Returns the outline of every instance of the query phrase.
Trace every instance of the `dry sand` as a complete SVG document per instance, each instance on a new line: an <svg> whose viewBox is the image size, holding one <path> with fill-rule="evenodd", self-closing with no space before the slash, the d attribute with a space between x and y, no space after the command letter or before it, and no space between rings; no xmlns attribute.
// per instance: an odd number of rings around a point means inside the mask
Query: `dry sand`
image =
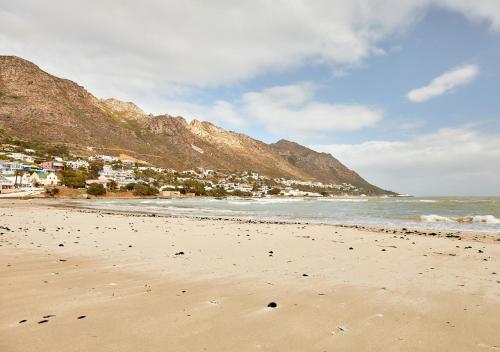
<svg viewBox="0 0 500 352"><path fill-rule="evenodd" d="M14 201L2 200L0 206L0 351L389 351L500 351L500 243L492 237L455 239L400 234L396 235L323 225L248 224L243 222L118 215L47 207L33 201ZM267 308L269 302L276 302L277 308Z"/></svg>

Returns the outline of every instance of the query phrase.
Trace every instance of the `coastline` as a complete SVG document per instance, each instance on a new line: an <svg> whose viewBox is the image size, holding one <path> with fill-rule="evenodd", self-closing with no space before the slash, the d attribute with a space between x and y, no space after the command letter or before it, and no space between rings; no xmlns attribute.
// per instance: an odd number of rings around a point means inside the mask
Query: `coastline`
<svg viewBox="0 0 500 352"><path fill-rule="evenodd" d="M212 350L216 351L301 350L443 351L495 350L500 347L498 332L500 325L500 273L497 268L500 255L500 243L492 236L464 236L460 239L411 233L387 233L361 227L201 218L108 211L40 204L36 201L0 201L1 226L1 269L0 308L4 313L0 319L0 349L8 351L52 350L57 351L161 350L176 351ZM277 302L277 308L267 308L269 302Z"/></svg>
<svg viewBox="0 0 500 352"><path fill-rule="evenodd" d="M139 210L130 211L126 210L106 209L97 209L80 205L59 203L57 204L45 204L48 206L58 208L74 209L84 212L95 212L112 215L117 214L132 216L136 216L176 218L189 218L201 220L228 221L232 221L244 223L267 224L288 224L329 226L339 228L344 228L361 230L397 235L407 235L411 234L420 236L445 237L450 232L459 237L449 237L449 239L460 239L483 240L500 241L500 234L493 232L463 231L458 231L450 229L432 230L434 229L422 229L399 227L383 227L347 224L313 223L306 221L292 221L276 220L254 219L249 219L227 216L210 216L179 214L168 214L151 211ZM135 199L141 199L148 200L157 198L144 197ZM41 198L31 198L35 200ZM46 198L45 199L50 200L53 198Z"/></svg>

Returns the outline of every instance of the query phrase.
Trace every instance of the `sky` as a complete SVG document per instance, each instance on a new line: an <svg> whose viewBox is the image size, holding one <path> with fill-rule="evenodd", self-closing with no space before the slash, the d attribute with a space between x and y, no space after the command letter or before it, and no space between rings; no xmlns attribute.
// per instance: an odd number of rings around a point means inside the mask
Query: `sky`
<svg viewBox="0 0 500 352"><path fill-rule="evenodd" d="M0 54L20 56L33 62L49 73L75 81L100 98L112 97L134 102L148 113L178 115L191 119L207 120L227 129L244 133L270 143L282 139L293 140L318 151L330 153L375 185L398 192L419 195L500 195L500 0L344 0L314 1L301 0L247 1L226 0L198 1L143 0L139 1L82 0L41 2L34 0L0 1Z"/></svg>

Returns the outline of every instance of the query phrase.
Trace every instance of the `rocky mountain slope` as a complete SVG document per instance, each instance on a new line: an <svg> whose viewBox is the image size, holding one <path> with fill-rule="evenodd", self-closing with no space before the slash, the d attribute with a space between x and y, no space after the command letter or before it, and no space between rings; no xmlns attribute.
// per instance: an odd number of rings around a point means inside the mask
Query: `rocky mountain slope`
<svg viewBox="0 0 500 352"><path fill-rule="evenodd" d="M269 176L321 181L325 183L350 183L359 187L367 194L384 194L383 190L370 184L330 155L316 152L292 142L283 141L273 144L266 144L243 134L227 131L208 122L194 120L189 123L183 118L166 115L154 116L145 113L133 103L110 99L98 99L74 82L53 76L43 71L34 64L21 58L10 56L0 56L0 127L2 134L24 140L66 145L70 150L84 155L97 152L115 155L124 153L157 165L181 170L198 167L231 170L252 170Z"/></svg>

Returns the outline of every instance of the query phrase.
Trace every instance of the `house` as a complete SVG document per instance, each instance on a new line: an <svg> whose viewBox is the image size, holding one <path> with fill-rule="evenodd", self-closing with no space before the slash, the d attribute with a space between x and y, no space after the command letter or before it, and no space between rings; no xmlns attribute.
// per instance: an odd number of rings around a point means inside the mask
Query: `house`
<svg viewBox="0 0 500 352"><path fill-rule="evenodd" d="M102 175L95 179L86 180L86 184L88 185L95 184L100 184L107 188L108 183L109 183L113 180L111 179L106 177Z"/></svg>
<svg viewBox="0 0 500 352"><path fill-rule="evenodd" d="M74 161L67 161L66 164L68 166L71 168L76 170L82 168L88 169L89 165L89 164L86 160L78 159Z"/></svg>
<svg viewBox="0 0 500 352"><path fill-rule="evenodd" d="M47 162L43 162L39 165L45 170L50 171L60 171L64 170L64 165L62 162L56 161L45 161Z"/></svg>
<svg viewBox="0 0 500 352"><path fill-rule="evenodd" d="M21 153L11 153L7 155L7 156L13 159L20 160L25 162L32 163L34 162L34 158L32 156Z"/></svg>
<svg viewBox="0 0 500 352"><path fill-rule="evenodd" d="M14 184L12 181L1 175L0 176L0 194L3 193L7 193L14 189Z"/></svg>
<svg viewBox="0 0 500 352"><path fill-rule="evenodd" d="M161 191L160 194L161 197L170 198L178 198L182 195L181 194L179 191L174 191L168 190L170 191Z"/></svg>
<svg viewBox="0 0 500 352"><path fill-rule="evenodd" d="M104 155L96 155L88 158L90 159L88 160L101 160L104 162L111 163L119 160L118 158L114 156Z"/></svg>
<svg viewBox="0 0 500 352"><path fill-rule="evenodd" d="M33 172L29 177L31 184L35 186L38 185L42 185L44 184L45 176L45 174L43 180L42 179L37 172Z"/></svg>
<svg viewBox="0 0 500 352"><path fill-rule="evenodd" d="M54 173L49 173L46 178L44 186L54 186L58 185L59 181L59 180L56 174Z"/></svg>
<svg viewBox="0 0 500 352"><path fill-rule="evenodd" d="M0 162L0 174L8 175L12 175L15 174L16 170L23 170L23 165L17 162Z"/></svg>

